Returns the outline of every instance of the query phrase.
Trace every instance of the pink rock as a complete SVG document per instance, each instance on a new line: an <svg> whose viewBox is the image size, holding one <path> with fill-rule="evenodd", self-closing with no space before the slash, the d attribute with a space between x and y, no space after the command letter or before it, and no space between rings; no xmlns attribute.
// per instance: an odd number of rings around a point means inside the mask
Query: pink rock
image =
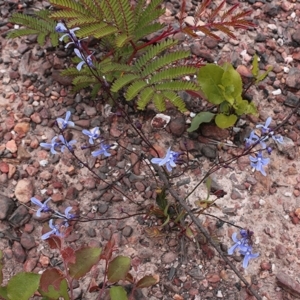
<svg viewBox="0 0 300 300"><path fill-rule="evenodd" d="M30 180L26 179L22 179L18 181L18 182L15 189L15 195L18 201L22 202L23 203L28 203L33 194L33 186Z"/></svg>
<svg viewBox="0 0 300 300"><path fill-rule="evenodd" d="M30 124L29 123L21 122L17 124L16 124L14 128L14 130L19 136L23 136L28 132L30 128Z"/></svg>
<svg viewBox="0 0 300 300"><path fill-rule="evenodd" d="M17 151L17 146L15 142L15 140L11 140L7 142L6 145L6 149L12 153L16 153Z"/></svg>
<svg viewBox="0 0 300 300"><path fill-rule="evenodd" d="M8 173L9 169L9 168L8 164L4 162L0 162L0 171L3 173Z"/></svg>

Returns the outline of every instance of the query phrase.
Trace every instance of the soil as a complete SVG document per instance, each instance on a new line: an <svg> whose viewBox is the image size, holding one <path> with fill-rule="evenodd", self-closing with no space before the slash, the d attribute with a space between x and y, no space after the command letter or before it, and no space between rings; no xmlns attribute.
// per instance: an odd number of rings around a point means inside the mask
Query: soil
<svg viewBox="0 0 300 300"><path fill-rule="evenodd" d="M92 101L88 90L72 95L70 81L58 74L71 64L71 52L61 45L56 49L39 47L35 37L7 40L6 33L14 26L7 21L13 12L49 7L46 1L0 0L1 23L0 98L0 247L4 255L3 284L20 271L40 273L53 266L61 266L61 258L41 237L43 224L48 222L50 216L44 212L39 219L35 214L36 207L30 204L31 196L43 200L51 197L53 207L63 213L66 207L71 206L83 217L90 218L90 222L77 222L72 233L65 239L74 249L83 245L104 246L112 238L116 243L115 255L129 256L132 260L132 275L136 278L151 274L159 277L159 281L155 286L136 292L134 299L164 300L198 299L255 299L236 275L192 224L195 236L189 237L173 221L162 227L164 220L144 214L155 206L158 190L164 186L149 165L149 159L157 157L114 106L111 112L103 98ZM242 154L244 138L258 124L263 124L270 115L273 119L270 127L274 128L290 116L278 133L284 136L284 145L274 144L266 176L251 169L248 156L240 157L229 166L221 168L212 175L214 190L226 192L206 212L218 218L202 214L198 215L202 224L219 244L225 255L233 243L231 237L238 229L226 222L254 231L253 248L260 256L243 269L240 255L228 256L240 272L264 300L300 299L299 247L300 189L299 133L300 122L298 113L289 116L299 101L300 43L300 1L232 1L225 1L231 5L239 2L241 10L252 9L250 18L257 26L248 30L235 31L237 39L231 39L221 33L219 42L205 36L194 39L181 34L175 36L182 48L191 49L192 59L219 63L230 61L246 79L251 70L251 59L256 52L260 58L259 69L264 72L270 65L274 68L262 83L249 89L247 96L258 106L259 116L243 117L233 130L220 130L212 125L203 126L200 131L189 135L186 131L191 119L188 113L183 116L170 106L165 113L171 119L166 127L153 128L151 121L157 112L151 106L144 112L135 112L130 103L122 104L134 124L140 124L145 137L155 148L162 157L170 146L174 151L183 151L183 163L172 170L171 185L183 199L193 190L187 201L191 208L198 208L195 202L206 198L207 192L205 185L194 188L213 164ZM67 138L77 140L76 155L93 170L94 175L67 151L54 155L40 146L41 142L49 142L59 132L54 120L59 117L64 118L66 111L71 111L75 127L67 129ZM88 140L82 133L82 129L89 129L99 126L103 140L113 146L108 159L92 158L89 149L81 150L80 145L88 145ZM104 266L100 264L98 277L95 270L76 283L75 290L76 299L97 299L97 295L88 291L92 279L101 284ZM165 1L166 13L162 21L169 24L174 22L180 5L177 0ZM188 109L196 114L208 104L183 92ZM186 1L186 23L191 21L198 1ZM176 201L167 193L167 200L175 207ZM134 216L122 219L128 214ZM31 299L41 299L37 295Z"/></svg>

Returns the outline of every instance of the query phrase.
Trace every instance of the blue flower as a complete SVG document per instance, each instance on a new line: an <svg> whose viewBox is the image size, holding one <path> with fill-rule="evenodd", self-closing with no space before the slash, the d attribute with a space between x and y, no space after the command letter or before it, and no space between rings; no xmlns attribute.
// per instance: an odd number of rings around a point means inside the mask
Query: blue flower
<svg viewBox="0 0 300 300"><path fill-rule="evenodd" d="M248 247L248 241L247 237L242 237L242 239L238 239L237 237L237 233L236 232L232 234L232 240L236 243L229 249L228 250L228 254L231 255L235 252L233 251L240 249L240 250L244 250L246 251Z"/></svg>
<svg viewBox="0 0 300 300"><path fill-rule="evenodd" d="M77 218L78 216L74 214L71 214L70 212L72 209L72 207L70 206L65 209L64 214L61 213L57 211L55 211L56 215L60 218L68 219L62 223L64 226L68 227L69 225L67 220L71 220Z"/></svg>
<svg viewBox="0 0 300 300"><path fill-rule="evenodd" d="M248 246L247 249L242 249L238 252L240 252L240 254L244 255L243 264L243 268L247 268L249 263L250 259L257 258L259 255L259 253L257 253L253 254L252 251L252 247L250 246Z"/></svg>
<svg viewBox="0 0 300 300"><path fill-rule="evenodd" d="M99 127L96 127L94 128L89 131L84 129L83 131L82 129L82 133L88 136L89 138L89 142L90 144L94 144L94 140L99 138L100 136L100 131Z"/></svg>
<svg viewBox="0 0 300 300"><path fill-rule="evenodd" d="M53 222L52 218L49 222L49 226L52 230L46 233L41 236L41 239L44 240L48 239L51 235L54 235L62 237L64 235L60 233L58 225L54 225Z"/></svg>
<svg viewBox="0 0 300 300"><path fill-rule="evenodd" d="M55 30L56 32L60 33L64 33L68 32L68 30L64 24L60 22L56 25Z"/></svg>
<svg viewBox="0 0 300 300"><path fill-rule="evenodd" d="M261 132L264 134L266 134L270 132L269 124L270 125L272 121L272 118L270 117L268 117L264 125L260 124L255 126L257 127L255 128L261 128Z"/></svg>
<svg viewBox="0 0 300 300"><path fill-rule="evenodd" d="M254 131L251 131L250 136L247 138L245 138L246 144L245 142L245 147L248 148L254 144L259 140L259 138L255 133Z"/></svg>
<svg viewBox="0 0 300 300"><path fill-rule="evenodd" d="M31 201L32 203L40 207L37 211L36 214L37 217L40 217L41 216L41 212L52 212L52 209L47 206L47 204L51 199L51 197L47 199L44 203L40 202L37 198L33 197L32 196Z"/></svg>
<svg viewBox="0 0 300 300"><path fill-rule="evenodd" d="M78 71L80 71L83 65L87 63L89 65L87 66L93 67L92 57L93 53L89 55L85 58L80 51L81 50L75 49L74 50L74 51L77 56L78 57L82 60L76 67Z"/></svg>
<svg viewBox="0 0 300 300"><path fill-rule="evenodd" d="M266 176L266 173L263 167L264 166L266 166L270 161L270 159L268 158L264 158L261 151L259 151L256 155L256 157L250 156L249 158L251 162L250 163L251 167L255 168L256 170L261 172L262 174L262 175Z"/></svg>
<svg viewBox="0 0 300 300"><path fill-rule="evenodd" d="M62 142L61 149L62 154L67 147L69 151L72 152L74 151L73 146L77 141L75 140L70 140L68 143L65 139L63 135L59 135L59 138L61 141Z"/></svg>
<svg viewBox="0 0 300 300"><path fill-rule="evenodd" d="M151 161L153 164L157 164L160 166L166 165L167 170L170 172L172 171L172 168L176 167L176 162L178 161L178 157L182 154L181 153L173 151L170 150L170 147L167 151L166 156L163 158L155 158L151 159Z"/></svg>
<svg viewBox="0 0 300 300"><path fill-rule="evenodd" d="M101 155L105 155L103 156L108 157L112 155L108 152L107 151L111 146L112 145L108 145L101 143L100 145L100 149L98 150L94 150L96 151L91 152L92 156L96 157Z"/></svg>
<svg viewBox="0 0 300 300"><path fill-rule="evenodd" d="M51 150L49 151L53 154L57 154L57 151L54 149L61 146L61 141L58 141L58 137L56 136L52 138L51 143L40 143L40 146Z"/></svg>
<svg viewBox="0 0 300 300"><path fill-rule="evenodd" d="M74 122L70 121L69 121L71 114L71 113L72 112L68 111L67 110L65 119L59 118L56 119L56 121L58 125L58 127L62 130L66 129L69 125L70 126L74 127Z"/></svg>

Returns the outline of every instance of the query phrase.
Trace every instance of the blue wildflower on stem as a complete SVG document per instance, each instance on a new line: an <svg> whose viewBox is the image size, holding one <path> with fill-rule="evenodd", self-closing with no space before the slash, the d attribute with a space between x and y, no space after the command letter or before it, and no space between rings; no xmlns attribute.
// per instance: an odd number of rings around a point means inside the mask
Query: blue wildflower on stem
<svg viewBox="0 0 300 300"><path fill-rule="evenodd" d="M94 150L96 151L91 152L92 156L95 157L102 155L105 155L103 156L108 157L112 155L107 151L111 146L112 145L107 145L103 143L100 144L100 149L98 150Z"/></svg>
<svg viewBox="0 0 300 300"><path fill-rule="evenodd" d="M62 153L63 153L66 148L71 152L73 152L74 151L73 146L78 141L74 140L66 141L66 140L63 135L59 135L59 138L62 144L60 149Z"/></svg>
<svg viewBox="0 0 300 300"><path fill-rule="evenodd" d="M57 154L56 148L61 146L61 141L58 141L58 137L56 136L52 138L51 143L40 143L40 146L46 148L46 149L50 149L50 152L53 154Z"/></svg>
<svg viewBox="0 0 300 300"><path fill-rule="evenodd" d="M61 237L63 237L63 235L59 230L59 226L54 224L53 225L53 220L52 218L49 222L49 226L52 230L46 233L41 236L41 239L44 240L48 239L51 235L55 235Z"/></svg>
<svg viewBox="0 0 300 300"><path fill-rule="evenodd" d="M242 249L238 252L240 252L240 254L244 255L243 264L243 268L247 268L250 260L251 259L257 258L259 255L259 253L252 253L252 249L253 250L251 246L248 246L247 249Z"/></svg>
<svg viewBox="0 0 300 300"><path fill-rule="evenodd" d="M98 139L100 136L100 131L99 127L96 127L94 128L89 131L84 129L83 131L82 129L82 133L88 136L89 138L89 143L93 145L94 144L94 140Z"/></svg>
<svg viewBox="0 0 300 300"><path fill-rule="evenodd" d="M228 250L228 254L231 255L233 254L235 250L247 250L248 246L248 242L247 238L238 239L237 237L237 233L236 232L232 234L232 240L236 243L229 249Z"/></svg>
<svg viewBox="0 0 300 300"><path fill-rule="evenodd" d="M160 166L161 166L165 165L168 171L171 172L172 170L172 168L176 167L176 162L177 162L179 157L181 154L181 153L169 150L171 149L170 147L167 151L166 156L163 158L155 158L151 159L151 161L153 164L157 164Z"/></svg>
<svg viewBox="0 0 300 300"><path fill-rule="evenodd" d="M250 162L251 167L252 167L258 171L261 172L262 175L266 176L266 173L263 167L267 165L270 161L270 159L268 158L264 158L262 154L262 150L255 154L256 156L257 157L249 156Z"/></svg>
<svg viewBox="0 0 300 300"><path fill-rule="evenodd" d="M32 197L31 200L32 203L40 207L37 211L36 214L37 217L40 217L42 212L51 212L53 211L50 207L49 208L47 204L51 199L51 197L49 198L43 203L36 198L34 197Z"/></svg>
<svg viewBox="0 0 300 300"><path fill-rule="evenodd" d="M65 130L68 126L74 127L74 122L70 121L69 121L71 114L71 113L72 112L68 111L67 110L65 119L59 118L56 119L56 121L58 125L58 126L61 130Z"/></svg>
<svg viewBox="0 0 300 300"><path fill-rule="evenodd" d="M91 58L93 54L93 53L87 56L86 58L84 57L79 49L74 49L75 54L76 54L78 58L79 57L82 61L78 63L78 65L76 67L78 71L80 71L83 65L86 64L91 67L95 67L93 65L92 58Z"/></svg>
<svg viewBox="0 0 300 300"><path fill-rule="evenodd" d="M79 30L81 28L77 27L72 29L68 29L63 23L60 22L56 25L55 30L55 31L61 33L66 33L60 37L59 40L59 41L63 41L66 36L68 36L72 41L67 44L66 44L65 48L66 48L71 44L75 44L76 47L81 48L80 41L76 36L75 33L75 31Z"/></svg>
<svg viewBox="0 0 300 300"><path fill-rule="evenodd" d="M272 130L269 128L269 124L270 125L272 121L272 117L268 117L264 125L262 124L256 125L256 128L261 128L261 132L264 134L266 134L270 132Z"/></svg>
<svg viewBox="0 0 300 300"><path fill-rule="evenodd" d="M251 131L250 136L247 138L245 138L246 144L245 142L245 146L246 150L248 148L259 141L259 137L256 135L254 131Z"/></svg>

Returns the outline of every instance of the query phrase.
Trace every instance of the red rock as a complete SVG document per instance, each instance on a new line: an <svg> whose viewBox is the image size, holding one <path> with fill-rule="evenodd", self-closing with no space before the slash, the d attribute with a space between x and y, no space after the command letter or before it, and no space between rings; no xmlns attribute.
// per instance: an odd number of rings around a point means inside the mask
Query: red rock
<svg viewBox="0 0 300 300"><path fill-rule="evenodd" d="M10 117L6 118L5 122L6 126L6 129L9 131L13 129L14 127L15 120L13 116L8 116Z"/></svg>
<svg viewBox="0 0 300 300"><path fill-rule="evenodd" d="M22 263L24 262L26 258L26 254L23 248L19 242L15 241L14 242L12 247L12 251L14 256L18 262Z"/></svg>
<svg viewBox="0 0 300 300"><path fill-rule="evenodd" d="M63 195L60 193L54 193L51 197L53 202L59 202L63 200Z"/></svg>
<svg viewBox="0 0 300 300"><path fill-rule="evenodd" d="M34 190L32 183L27 179L22 179L18 181L18 182L15 189L15 195L19 202L26 203L30 202L30 198L32 197L33 193L33 188Z"/></svg>
<svg viewBox="0 0 300 300"><path fill-rule="evenodd" d="M28 166L27 166L25 170L26 170L26 172L30 175L28 176L33 176L37 174L38 170L38 169L30 165Z"/></svg>
<svg viewBox="0 0 300 300"><path fill-rule="evenodd" d="M13 164L8 164L9 168L8 177L10 180L12 178L16 171L16 166L12 165Z"/></svg>
<svg viewBox="0 0 300 300"><path fill-rule="evenodd" d="M37 264L38 260L38 258L28 258L25 262L23 266L23 268L25 272L29 272L33 271Z"/></svg>
<svg viewBox="0 0 300 300"><path fill-rule="evenodd" d="M31 118L31 119L34 123L39 124L42 122L41 115L40 117L39 113L36 112L32 114L30 118Z"/></svg>
<svg viewBox="0 0 300 300"><path fill-rule="evenodd" d="M3 173L8 173L9 169L9 168L8 164L4 162L0 162L0 171Z"/></svg>
<svg viewBox="0 0 300 300"><path fill-rule="evenodd" d="M281 272L280 272L276 275L277 283L278 285L288 291L288 292L296 297L300 297L300 284L298 283L292 278L285 273Z"/></svg>
<svg viewBox="0 0 300 300"><path fill-rule="evenodd" d="M26 223L28 224L25 224L24 228L24 232L30 233L34 230L34 226L32 224Z"/></svg>
<svg viewBox="0 0 300 300"><path fill-rule="evenodd" d="M50 265L50 261L49 257L42 255L41 255L39 259L39 262L42 266L43 267L45 268L48 267L49 263Z"/></svg>

